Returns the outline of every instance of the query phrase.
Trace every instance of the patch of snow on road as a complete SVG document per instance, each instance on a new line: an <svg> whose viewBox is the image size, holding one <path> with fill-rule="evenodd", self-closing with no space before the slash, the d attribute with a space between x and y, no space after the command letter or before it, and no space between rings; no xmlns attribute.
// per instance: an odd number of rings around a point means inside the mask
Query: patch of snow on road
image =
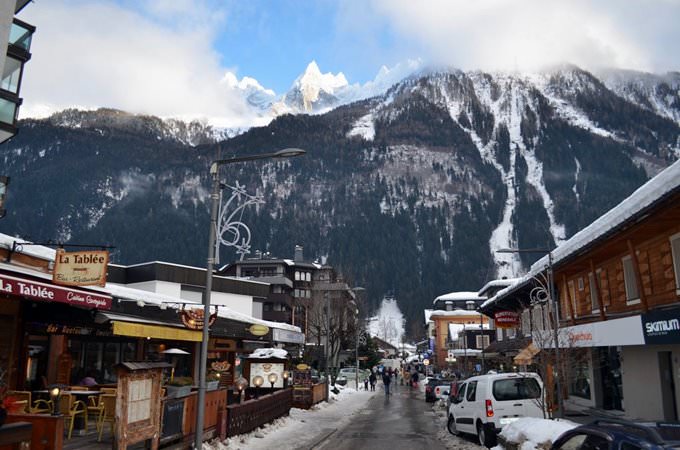
<svg viewBox="0 0 680 450"><path fill-rule="evenodd" d="M215 440L210 443L203 443L203 450L230 450L234 449L263 450L275 449L283 450L309 447L318 435L330 430L339 428L347 424L358 411L365 406L369 399L377 393L338 386L339 394L331 394L330 402L323 402L307 410L292 408L289 416L280 418L261 428L250 433L229 438L224 441Z"/></svg>
<svg viewBox="0 0 680 450"><path fill-rule="evenodd" d="M358 119L354 124L352 129L347 135L347 137L357 136L361 137L365 140L369 141L373 141L375 135L375 131L373 118L373 114L370 113Z"/></svg>

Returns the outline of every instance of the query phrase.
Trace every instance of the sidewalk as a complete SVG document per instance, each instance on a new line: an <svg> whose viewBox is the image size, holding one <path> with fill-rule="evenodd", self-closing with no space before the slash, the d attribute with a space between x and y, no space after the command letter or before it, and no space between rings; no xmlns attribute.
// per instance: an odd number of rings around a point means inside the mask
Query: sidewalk
<svg viewBox="0 0 680 450"><path fill-rule="evenodd" d="M229 438L223 442L213 441L208 445L204 444L204 450L242 449L265 450L274 448L282 450L310 449L328 437L351 420L367 403L369 399L381 392L356 391L352 388L340 388L340 393L336 395L332 393L330 402L322 402L309 410L291 409L289 416L280 418L265 426L250 433Z"/></svg>

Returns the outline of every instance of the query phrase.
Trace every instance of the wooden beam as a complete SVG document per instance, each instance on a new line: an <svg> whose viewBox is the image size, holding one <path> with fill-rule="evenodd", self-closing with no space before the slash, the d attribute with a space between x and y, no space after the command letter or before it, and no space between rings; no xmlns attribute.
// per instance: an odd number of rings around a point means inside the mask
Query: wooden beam
<svg viewBox="0 0 680 450"><path fill-rule="evenodd" d="M648 305L647 300L642 282L637 255L636 254L635 249L630 239L625 242L627 242L628 249L632 259L636 282L638 286L638 291L640 300L643 308L643 312L648 312Z"/></svg>
<svg viewBox="0 0 680 450"><path fill-rule="evenodd" d="M562 275L563 285L563 289L565 293L565 297L569 311L570 311L571 321L572 325L575 325L575 315L574 313L572 300L570 296L570 292L568 286L566 275Z"/></svg>
<svg viewBox="0 0 680 450"><path fill-rule="evenodd" d="M589 262L590 264L590 270L592 274L592 278L595 282L595 286L590 286L591 292L594 287L595 289L595 296L599 306L599 313L601 322L607 320L604 309L604 305L602 299L601 293L601 289L599 277L595 269L595 266L591 258ZM589 279L590 282L590 276Z"/></svg>

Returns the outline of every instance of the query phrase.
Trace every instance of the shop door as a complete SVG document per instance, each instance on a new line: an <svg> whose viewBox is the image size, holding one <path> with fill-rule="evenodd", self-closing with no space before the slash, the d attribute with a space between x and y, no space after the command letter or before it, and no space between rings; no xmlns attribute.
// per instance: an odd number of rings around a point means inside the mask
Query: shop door
<svg viewBox="0 0 680 450"><path fill-rule="evenodd" d="M621 374L620 351L615 347L599 348L599 355L602 385L603 403L604 410L623 410L622 378Z"/></svg>
<svg viewBox="0 0 680 450"><path fill-rule="evenodd" d="M660 378L660 384L662 392L662 401L664 420L669 421L674 421L678 420L677 407L675 399L675 388L673 372L672 356L672 352L668 351L663 351L658 353Z"/></svg>

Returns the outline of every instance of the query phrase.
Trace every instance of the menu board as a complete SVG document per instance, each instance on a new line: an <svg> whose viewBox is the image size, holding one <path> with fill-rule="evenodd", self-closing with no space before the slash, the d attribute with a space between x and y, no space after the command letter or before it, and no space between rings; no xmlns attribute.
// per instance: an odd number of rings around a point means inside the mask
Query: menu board
<svg viewBox="0 0 680 450"><path fill-rule="evenodd" d="M282 374L284 370L284 363L273 363L269 362L265 363L260 363L250 362L250 375L249 386L255 386L253 380L255 376L260 375L264 380L263 387L271 387L271 383L269 382L268 377L271 373L275 373L277 375L277 379L273 386L276 388L283 388L283 379Z"/></svg>
<svg viewBox="0 0 680 450"><path fill-rule="evenodd" d="M143 379L139 380L131 380L129 384L128 399L128 416L127 423L130 424L140 421L150 419L151 407L152 381L151 379Z"/></svg>

